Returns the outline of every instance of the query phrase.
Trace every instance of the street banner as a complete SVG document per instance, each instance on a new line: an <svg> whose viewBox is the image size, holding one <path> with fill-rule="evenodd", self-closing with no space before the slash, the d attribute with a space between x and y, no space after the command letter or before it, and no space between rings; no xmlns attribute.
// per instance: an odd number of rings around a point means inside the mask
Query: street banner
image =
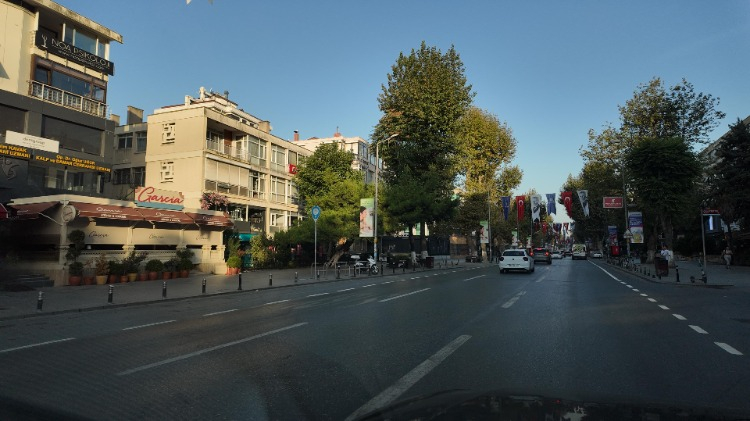
<svg viewBox="0 0 750 421"><path fill-rule="evenodd" d="M540 219L541 197L541 195L531 195L530 197L532 209L532 221L539 221Z"/></svg>
<svg viewBox="0 0 750 421"><path fill-rule="evenodd" d="M360 230L359 237L374 237L374 231L373 227L374 221L374 198L364 198L360 200Z"/></svg>
<svg viewBox="0 0 750 421"><path fill-rule="evenodd" d="M519 195L521 196L516 196L517 218L518 221L520 221L524 218L525 208L525 195Z"/></svg>
<svg viewBox="0 0 750 421"><path fill-rule="evenodd" d="M556 196L555 192L550 194L546 194L547 202L547 214L549 215L553 214L556 214Z"/></svg>
<svg viewBox="0 0 750 421"><path fill-rule="evenodd" d="M614 245L617 244L617 237L618 235L617 230L617 226L608 226L609 239L610 245Z"/></svg>
<svg viewBox="0 0 750 421"><path fill-rule="evenodd" d="M631 243L636 243L640 244L644 243L643 224L643 219L642 212L635 212L628 212L628 223L629 229L632 235Z"/></svg>
<svg viewBox="0 0 750 421"><path fill-rule="evenodd" d="M588 191L586 190L578 190L577 192L583 211L585 217L589 217L589 212Z"/></svg>
<svg viewBox="0 0 750 421"><path fill-rule="evenodd" d="M548 227L548 223L547 222L543 222L542 225L542 233L546 235Z"/></svg>
<svg viewBox="0 0 750 421"><path fill-rule="evenodd" d="M561 232L562 226L562 224L560 223L554 223L553 226L554 231L558 233Z"/></svg>
<svg viewBox="0 0 750 421"><path fill-rule="evenodd" d="M603 208L608 209L619 209L623 207L623 198L621 197L603 197Z"/></svg>
<svg viewBox="0 0 750 421"><path fill-rule="evenodd" d="M565 192L561 192L561 196L562 200L567 212L568 216L572 215L571 214L572 206L572 192L568 191L563 191Z"/></svg>
<svg viewBox="0 0 750 421"><path fill-rule="evenodd" d="M501 199L503 210L504 215L504 219L507 221L509 213L510 205L510 201L511 197L509 196L502 196Z"/></svg>
<svg viewBox="0 0 750 421"><path fill-rule="evenodd" d="M480 243L485 244L489 243L488 230L488 222L487 220L484 220L480 221Z"/></svg>

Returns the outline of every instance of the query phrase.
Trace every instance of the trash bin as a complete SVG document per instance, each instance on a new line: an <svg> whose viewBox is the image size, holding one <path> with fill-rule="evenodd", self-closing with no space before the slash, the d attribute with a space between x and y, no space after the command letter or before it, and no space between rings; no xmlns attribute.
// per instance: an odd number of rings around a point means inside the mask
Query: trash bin
<svg viewBox="0 0 750 421"><path fill-rule="evenodd" d="M668 276L669 269L668 265L669 261L660 256L656 256L654 257L655 267L655 271L657 276Z"/></svg>
<svg viewBox="0 0 750 421"><path fill-rule="evenodd" d="M434 256L429 256L425 258L425 264L426 268L433 268L434 266Z"/></svg>

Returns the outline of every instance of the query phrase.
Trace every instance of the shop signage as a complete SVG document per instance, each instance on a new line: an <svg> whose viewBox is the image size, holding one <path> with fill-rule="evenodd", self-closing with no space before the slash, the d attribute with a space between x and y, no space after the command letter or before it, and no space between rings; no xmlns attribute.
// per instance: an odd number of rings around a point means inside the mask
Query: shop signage
<svg viewBox="0 0 750 421"><path fill-rule="evenodd" d="M72 61L82 65L110 75L114 75L114 63L96 55L59 40L57 40L44 33L37 31L35 41L37 47L50 53Z"/></svg>
<svg viewBox="0 0 750 421"><path fill-rule="evenodd" d="M30 151L25 147L13 145L12 144L0 143L0 155L16 158L25 159L30 159L31 155Z"/></svg>
<svg viewBox="0 0 750 421"><path fill-rule="evenodd" d="M184 209L184 197L182 193L172 191L157 189L151 186L145 187L138 187L135 192L135 198L134 202L139 206L162 209L179 210Z"/></svg>
<svg viewBox="0 0 750 421"><path fill-rule="evenodd" d="M173 244L175 245L181 242L181 231L178 230L143 228L134 228L133 231L132 240L133 244L142 245L150 245L163 244L168 245Z"/></svg>
<svg viewBox="0 0 750 421"><path fill-rule="evenodd" d="M28 148L41 150L49 152L58 153L59 151L59 142L55 140L45 138L7 130L6 133L6 143L14 145L21 146Z"/></svg>
<svg viewBox="0 0 750 421"><path fill-rule="evenodd" d="M608 209L621 209L623 206L623 198L621 197L604 197L603 200L603 208Z"/></svg>
<svg viewBox="0 0 750 421"><path fill-rule="evenodd" d="M33 161L44 162L61 166L65 166L75 168L79 168L108 173L111 172L111 168L102 163L87 159L83 159L61 154L57 154L41 151L34 151L33 156Z"/></svg>
<svg viewBox="0 0 750 421"><path fill-rule="evenodd" d="M118 227L92 226L94 225L83 228L85 235L85 244L124 244L127 240L127 229Z"/></svg>

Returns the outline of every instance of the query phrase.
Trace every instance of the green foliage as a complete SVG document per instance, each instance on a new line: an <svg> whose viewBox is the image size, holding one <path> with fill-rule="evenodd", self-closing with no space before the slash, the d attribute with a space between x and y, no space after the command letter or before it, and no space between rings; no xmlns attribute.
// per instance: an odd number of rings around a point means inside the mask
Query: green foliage
<svg viewBox="0 0 750 421"><path fill-rule="evenodd" d="M100 253L94 261L94 265L95 275L101 276L109 274L109 264L106 253Z"/></svg>
<svg viewBox="0 0 750 421"><path fill-rule="evenodd" d="M235 256L230 256L227 261L227 266L230 268L240 268L242 264L242 260L239 256L233 255Z"/></svg>
<svg viewBox="0 0 750 421"><path fill-rule="evenodd" d="M228 256L238 256L241 243L239 237L234 236L229 238L227 242L227 246Z"/></svg>
<svg viewBox="0 0 750 421"><path fill-rule="evenodd" d="M354 156L351 152L341 149L339 144L333 143L319 146L311 156L302 157L294 181L298 188L299 193L304 203L309 204L311 198L326 195L331 189L335 189L337 184L343 180L348 180L359 176L351 167Z"/></svg>
<svg viewBox="0 0 750 421"><path fill-rule="evenodd" d="M145 268L146 272L162 272L164 269L164 265L162 261L158 259L152 259L147 262Z"/></svg>
<svg viewBox="0 0 750 421"><path fill-rule="evenodd" d="M68 239L71 243L70 247L66 253L66 259L71 261L76 262L78 257L80 256L85 246L85 233L81 230L72 230L68 235Z"/></svg>
<svg viewBox="0 0 750 421"><path fill-rule="evenodd" d="M136 252L135 250L131 250L122 261L123 268L126 273L137 273L141 262L143 262L147 257L147 252Z"/></svg>
<svg viewBox="0 0 750 421"><path fill-rule="evenodd" d="M112 275L120 276L124 273L124 269L123 264L119 262L114 260L112 260L108 262L109 270L109 274Z"/></svg>
<svg viewBox="0 0 750 421"><path fill-rule="evenodd" d="M82 262L74 261L68 266L68 272L70 276L82 276L83 272L84 266Z"/></svg>
<svg viewBox="0 0 750 421"><path fill-rule="evenodd" d="M720 209L723 219L728 222L742 221L745 228L750 220L750 120L745 124L738 119L736 123L730 126L730 130L721 140L716 151L717 159L715 165L710 168L708 175L710 188L708 194L714 204Z"/></svg>
<svg viewBox="0 0 750 421"><path fill-rule="evenodd" d="M263 234L253 236L250 242L250 251L252 258L254 267L258 269L270 267L271 257L269 249L271 245L270 240ZM229 256L230 258L235 257L239 260L239 256Z"/></svg>

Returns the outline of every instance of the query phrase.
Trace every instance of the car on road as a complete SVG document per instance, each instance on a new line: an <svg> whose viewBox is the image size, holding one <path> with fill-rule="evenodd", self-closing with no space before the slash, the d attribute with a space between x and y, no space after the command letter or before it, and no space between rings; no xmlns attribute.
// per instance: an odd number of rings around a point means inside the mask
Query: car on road
<svg viewBox="0 0 750 421"><path fill-rule="evenodd" d="M534 262L543 262L547 264L551 264L551 256L549 250L539 247L537 248L533 248L530 253L533 258Z"/></svg>
<svg viewBox="0 0 750 421"><path fill-rule="evenodd" d="M551 258L554 259L561 259L564 257L562 252L558 250L554 250L551 254Z"/></svg>
<svg viewBox="0 0 750 421"><path fill-rule="evenodd" d="M592 252L592 257L595 258L602 258L603 256L602 252L597 250Z"/></svg>
<svg viewBox="0 0 750 421"><path fill-rule="evenodd" d="M530 273L534 271L535 263L533 257L531 257L527 251L523 249L510 249L505 251L504 251L499 260L499 269L501 273L504 273L513 270L521 270Z"/></svg>

